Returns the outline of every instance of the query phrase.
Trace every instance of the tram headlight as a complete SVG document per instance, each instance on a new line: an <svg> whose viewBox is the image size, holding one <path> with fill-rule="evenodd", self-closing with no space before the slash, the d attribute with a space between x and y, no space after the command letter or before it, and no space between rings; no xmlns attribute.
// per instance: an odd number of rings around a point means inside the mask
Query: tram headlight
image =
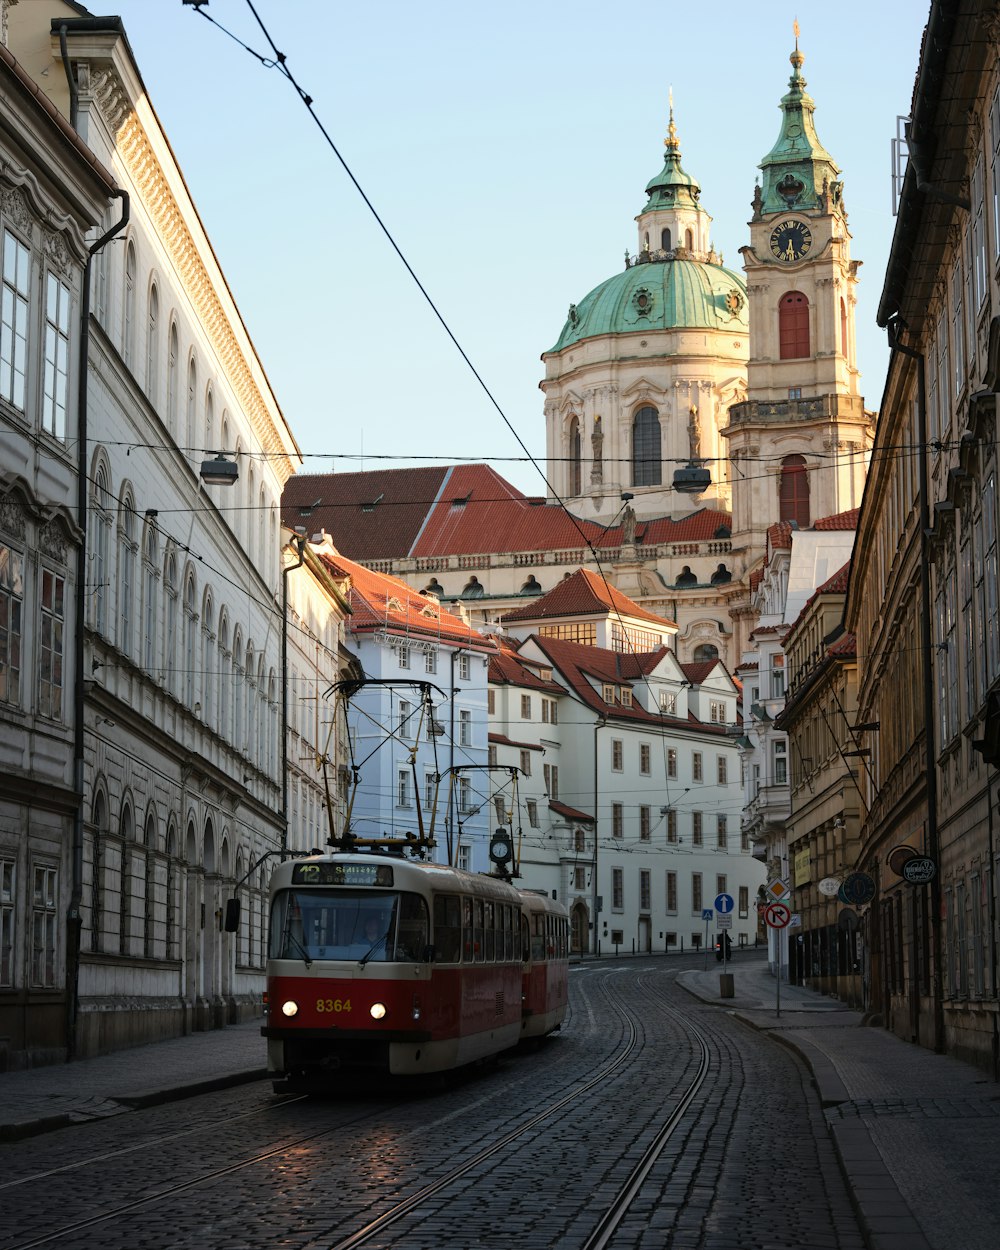
<svg viewBox="0 0 1000 1250"><path fill-rule="evenodd" d="M299 1012L299 1006L294 1000L288 1000L283 1002L281 1008L283 1015L289 1018L294 1017Z"/></svg>
<svg viewBox="0 0 1000 1250"><path fill-rule="evenodd" d="M383 1003L377 1002L372 1004L369 1010L373 1019L380 1020L386 1016L387 1012L386 1006Z"/></svg>

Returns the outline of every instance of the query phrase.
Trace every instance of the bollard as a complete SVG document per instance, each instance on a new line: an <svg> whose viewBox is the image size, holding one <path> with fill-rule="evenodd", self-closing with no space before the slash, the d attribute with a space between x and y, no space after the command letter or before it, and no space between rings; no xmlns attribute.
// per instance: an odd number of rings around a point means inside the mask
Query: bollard
<svg viewBox="0 0 1000 1250"><path fill-rule="evenodd" d="M720 998L732 998L735 996L734 985L734 975L731 973L721 973L719 977L720 981Z"/></svg>

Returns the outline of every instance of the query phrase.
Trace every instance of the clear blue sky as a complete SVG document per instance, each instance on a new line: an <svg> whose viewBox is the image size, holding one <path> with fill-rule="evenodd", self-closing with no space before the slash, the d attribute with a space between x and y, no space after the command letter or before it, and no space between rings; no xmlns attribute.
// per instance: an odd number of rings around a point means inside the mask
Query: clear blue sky
<svg viewBox="0 0 1000 1250"><path fill-rule="evenodd" d="M544 459L540 354L558 338L568 306L621 268L625 250L636 251L635 224L647 182L661 167L671 84L684 166L698 180L724 262L739 270L758 162L778 137L780 96L787 90L796 10L724 0L702 5L664 0L649 15L594 0L510 0L502 6L438 0L344 4L336 0L255 0L255 6L341 152L516 429L534 454ZM121 14L147 87L287 419L313 472L375 466L377 454L408 465L423 456L494 458L497 469L531 494L544 490L535 470L502 460L522 453L426 306L290 85L178 0L88 1L92 12ZM862 261L858 316L859 360L868 407L878 408L888 353L874 320L892 234L890 152L897 116L909 108L927 2L797 1L805 77L816 104L817 134L842 169L854 257ZM206 12L262 53L271 52L245 0L211 0Z"/></svg>

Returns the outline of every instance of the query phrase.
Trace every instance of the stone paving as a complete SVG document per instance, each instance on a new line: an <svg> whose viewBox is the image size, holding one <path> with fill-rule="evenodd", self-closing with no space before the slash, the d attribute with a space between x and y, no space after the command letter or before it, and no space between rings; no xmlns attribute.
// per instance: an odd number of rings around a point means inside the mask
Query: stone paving
<svg viewBox="0 0 1000 1250"><path fill-rule="evenodd" d="M680 972L677 982L704 1002L712 1002L800 1053L812 1071L831 1133L871 1250L995 1250L1000 1238L1000 1087L978 1069L903 1041L884 1029L863 1026L861 1014L809 990L782 985L780 1018L775 1014L775 980L763 961L734 967L735 998L721 999L718 972Z"/></svg>

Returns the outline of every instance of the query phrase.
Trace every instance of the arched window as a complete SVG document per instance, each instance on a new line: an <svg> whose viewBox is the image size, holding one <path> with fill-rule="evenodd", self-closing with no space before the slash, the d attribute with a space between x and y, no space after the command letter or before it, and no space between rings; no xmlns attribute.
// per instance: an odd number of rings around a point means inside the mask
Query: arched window
<svg viewBox="0 0 1000 1250"><path fill-rule="evenodd" d="M98 790L94 798L92 814L92 843L90 895L90 943L92 951L100 951L102 947L103 906L104 860L106 853L106 837L109 829L107 804L103 790Z"/></svg>
<svg viewBox="0 0 1000 1250"><path fill-rule="evenodd" d="M267 768L273 777L278 771L278 702L276 674L273 669L269 672L267 693L269 733L267 761Z"/></svg>
<svg viewBox="0 0 1000 1250"><path fill-rule="evenodd" d="M248 642L245 655L244 678L241 684L240 700L242 712L246 717L245 739L241 737L237 739L237 747L243 746L250 760L255 759L257 719L255 712L256 683L255 676L255 654L252 642Z"/></svg>
<svg viewBox="0 0 1000 1250"><path fill-rule="evenodd" d="M644 235L644 251L649 251L650 245L650 239L648 231Z"/></svg>
<svg viewBox="0 0 1000 1250"><path fill-rule="evenodd" d="M203 600L201 623L202 646L201 650L203 675L202 704L201 713L204 723L214 728L215 703L215 694L219 678L218 674L215 670L215 661L213 651L214 635L212 631L214 622L214 602L210 591L206 590Z"/></svg>
<svg viewBox="0 0 1000 1250"><path fill-rule="evenodd" d="M791 359L808 357L810 353L809 316L809 303L807 297L800 292L790 291L783 296L779 304L779 345L780 359Z"/></svg>
<svg viewBox="0 0 1000 1250"><path fill-rule="evenodd" d="M166 557L164 575L166 614L165 619L165 631L163 653L163 677L165 688L172 693L177 693L177 675L176 656L178 613L179 609L178 600L179 590L177 576L177 565L175 553L171 550Z"/></svg>
<svg viewBox="0 0 1000 1250"><path fill-rule="evenodd" d="M257 529L258 559L258 568L262 575L267 576L269 563L269 554L265 544L265 530L267 511L264 488L261 484L258 497Z"/></svg>
<svg viewBox="0 0 1000 1250"><path fill-rule="evenodd" d="M146 388L147 396L155 403L158 380L158 357L159 341L158 337L159 309L158 293L155 283L150 286L147 319L146 366Z"/></svg>
<svg viewBox="0 0 1000 1250"><path fill-rule="evenodd" d="M133 604L135 587L136 517L131 497L126 496L122 504L119 519L119 584L118 591L119 631L118 646L124 655L131 657L133 652Z"/></svg>
<svg viewBox="0 0 1000 1250"><path fill-rule="evenodd" d="M196 427L196 404L197 368L193 356L189 362L188 369L186 407L185 440L187 449L193 449L197 440Z"/></svg>
<svg viewBox="0 0 1000 1250"><path fill-rule="evenodd" d="M672 240L670 228L664 228L661 232L661 249L665 251L670 251L672 247Z"/></svg>
<svg viewBox="0 0 1000 1250"><path fill-rule="evenodd" d="M91 544L92 560L91 588L92 592L92 618L95 629L99 634L107 631L107 612L109 581L109 536L112 519L110 512L110 495L107 472L104 464L100 463L96 469L94 489Z"/></svg>
<svg viewBox="0 0 1000 1250"><path fill-rule="evenodd" d="M124 955L131 954L131 920L134 910L132 848L133 834L132 812L129 804L125 803L122 808L119 829L121 845L120 856L119 952Z"/></svg>
<svg viewBox="0 0 1000 1250"><path fill-rule="evenodd" d="M725 565L720 563L717 567L716 571L712 574L710 581L714 585L726 584L732 581L732 574Z"/></svg>
<svg viewBox="0 0 1000 1250"><path fill-rule="evenodd" d="M695 648L693 655L693 662L701 663L719 659L719 652L717 647L712 644L701 644Z"/></svg>
<svg viewBox="0 0 1000 1250"><path fill-rule="evenodd" d="M439 598L444 594L444 589L434 576L421 593L427 595L433 595Z"/></svg>
<svg viewBox="0 0 1000 1250"><path fill-rule="evenodd" d="M574 415L570 420L568 440L569 446L569 496L577 496L581 494L582 482L581 447L581 439L579 418Z"/></svg>
<svg viewBox="0 0 1000 1250"><path fill-rule="evenodd" d="M143 954L147 959L153 957L156 925L156 894L155 881L156 821L152 808L147 815L144 839L144 855L145 859L143 888L144 910Z"/></svg>
<svg viewBox="0 0 1000 1250"><path fill-rule="evenodd" d="M840 304L841 353L845 358L849 356L848 347L848 323L846 302L841 296Z"/></svg>
<svg viewBox="0 0 1000 1250"><path fill-rule="evenodd" d="M123 358L127 366L132 367L134 351L135 315L135 293L136 261L134 243L130 238L126 247L122 350Z"/></svg>
<svg viewBox="0 0 1000 1250"><path fill-rule="evenodd" d="M638 486L660 485L662 480L660 421L655 407L647 405L638 409L633 419L632 436L632 484Z"/></svg>
<svg viewBox="0 0 1000 1250"><path fill-rule="evenodd" d="M214 441L215 436L214 423L214 397L210 386L206 393L205 404L205 448L207 452L214 448Z"/></svg>
<svg viewBox="0 0 1000 1250"><path fill-rule="evenodd" d="M678 587L683 586L690 586L698 584L698 580L696 574L691 570L689 566L683 566L682 570L676 579L675 583Z"/></svg>
<svg viewBox="0 0 1000 1250"><path fill-rule="evenodd" d="M183 659L184 671L184 700L187 707L193 711L196 698L197 652L197 623L195 578L193 572L189 572L186 578L183 603L184 629Z"/></svg>
<svg viewBox="0 0 1000 1250"><path fill-rule="evenodd" d="M810 523L809 481L805 458L800 455L791 455L784 458L782 462L779 490L779 520L796 522L800 529L807 528Z"/></svg>
<svg viewBox="0 0 1000 1250"><path fill-rule="evenodd" d="M167 959L174 957L177 944L177 899L178 877L177 854L177 837L175 828L172 824L168 829L165 846L166 861L166 876L165 935L164 933L165 955Z"/></svg>
<svg viewBox="0 0 1000 1250"><path fill-rule="evenodd" d="M174 438L179 438L178 413L178 367L179 341L176 323L172 321L168 335L167 388L167 426Z"/></svg>
<svg viewBox="0 0 1000 1250"><path fill-rule="evenodd" d="M142 664L147 673L152 673L155 663L155 649L157 606L158 563L157 536L153 521L148 521L146 528L143 551Z"/></svg>
<svg viewBox="0 0 1000 1250"><path fill-rule="evenodd" d="M536 596L542 594L542 586L532 574L522 586L519 593L526 596Z"/></svg>
<svg viewBox="0 0 1000 1250"><path fill-rule="evenodd" d="M485 592L484 588L474 574L463 589L461 596L463 598L482 598Z"/></svg>
<svg viewBox="0 0 1000 1250"><path fill-rule="evenodd" d="M238 628L234 633L230 690L232 705L233 744L238 751L243 746L243 710L245 698L244 681L244 670L242 666L242 637Z"/></svg>
<svg viewBox="0 0 1000 1250"><path fill-rule="evenodd" d="M230 710L232 695L232 655L229 644L229 626L227 614L223 608L220 618L218 646L219 654L219 694L218 698L219 732L224 739L228 736L230 721Z"/></svg>
<svg viewBox="0 0 1000 1250"><path fill-rule="evenodd" d="M685 246L689 251L693 250L693 233L691 229L687 229L685 233Z"/></svg>

